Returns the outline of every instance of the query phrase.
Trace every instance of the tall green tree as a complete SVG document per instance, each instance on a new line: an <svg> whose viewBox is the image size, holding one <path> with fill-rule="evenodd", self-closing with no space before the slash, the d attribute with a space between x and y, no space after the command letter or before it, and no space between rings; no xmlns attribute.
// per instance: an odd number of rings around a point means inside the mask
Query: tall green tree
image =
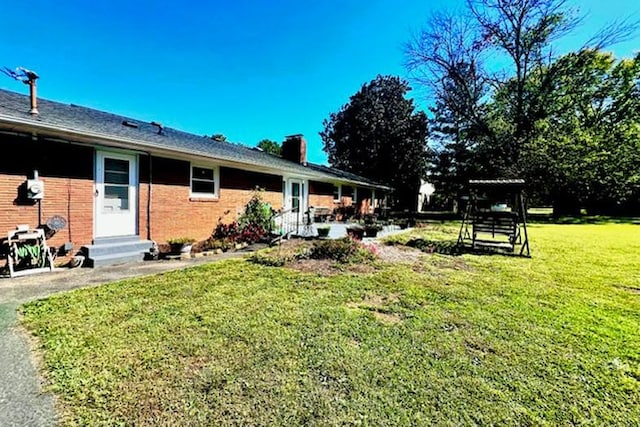
<svg viewBox="0 0 640 427"><path fill-rule="evenodd" d="M616 62L611 54L592 49L585 49L562 57L551 68L563 70L564 79L558 81L548 97L546 107L548 115L545 119L538 122L538 137L524 150L524 158L530 166L527 172L531 180L542 182L558 214L576 214L582 206L592 213L620 214L636 211L640 208L640 84L640 56Z"/></svg>
<svg viewBox="0 0 640 427"><path fill-rule="evenodd" d="M263 151L277 156L281 156L282 152L282 146L278 142L267 139L263 139L257 143L257 147L263 150Z"/></svg>
<svg viewBox="0 0 640 427"><path fill-rule="evenodd" d="M334 167L392 186L399 208L417 209L417 194L421 179L425 177L429 152L427 145L427 118L425 112L415 111L413 100L405 98L410 89L407 82L396 76L380 76L365 85L336 113L332 113L324 122L324 130L320 133L329 162Z"/></svg>

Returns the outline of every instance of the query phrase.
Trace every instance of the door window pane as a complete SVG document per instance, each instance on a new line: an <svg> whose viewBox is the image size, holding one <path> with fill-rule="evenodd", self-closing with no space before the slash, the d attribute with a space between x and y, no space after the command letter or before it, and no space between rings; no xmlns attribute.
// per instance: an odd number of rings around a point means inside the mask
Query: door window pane
<svg viewBox="0 0 640 427"><path fill-rule="evenodd" d="M298 183L292 182L291 185L291 202L292 210L295 212L299 212L300 204L300 184Z"/></svg>
<svg viewBox="0 0 640 427"><path fill-rule="evenodd" d="M128 174L129 170L129 162L126 160L110 158L105 158L105 171L120 172Z"/></svg>
<svg viewBox="0 0 640 427"><path fill-rule="evenodd" d="M116 212L129 210L130 161L126 160L104 157L104 185L103 212Z"/></svg>
<svg viewBox="0 0 640 427"><path fill-rule="evenodd" d="M129 162L125 160L109 158L105 158L104 163L104 180L105 184L120 184L129 185Z"/></svg>
<svg viewBox="0 0 640 427"><path fill-rule="evenodd" d="M129 185L129 178L128 173L113 172L105 171L105 175L104 180L106 184L114 184Z"/></svg>
<svg viewBox="0 0 640 427"><path fill-rule="evenodd" d="M109 185L104 185L104 202L103 209L110 212L123 211L129 210L129 186Z"/></svg>

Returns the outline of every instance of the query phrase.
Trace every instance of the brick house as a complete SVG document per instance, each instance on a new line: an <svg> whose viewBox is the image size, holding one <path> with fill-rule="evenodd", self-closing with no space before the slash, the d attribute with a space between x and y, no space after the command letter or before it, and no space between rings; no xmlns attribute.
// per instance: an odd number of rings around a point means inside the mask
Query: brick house
<svg viewBox="0 0 640 427"><path fill-rule="evenodd" d="M101 261L95 260L94 264L117 262L129 255L147 250L151 240L162 243L173 237L188 236L199 239L208 238L220 217L230 222L248 201L255 187L264 188L264 198L275 209L297 208L303 212L311 206L331 208L353 205L357 212L369 212L389 188L358 176L306 162L306 143L302 135L292 135L283 142L283 158L239 145L214 140L165 127L155 122L150 123L78 106L39 99L0 89L0 236L21 224L40 226L53 216L63 217L67 224L48 241L51 247L83 248L90 253L97 247L107 248ZM40 199L29 193L28 184L35 174L43 186Z"/></svg>

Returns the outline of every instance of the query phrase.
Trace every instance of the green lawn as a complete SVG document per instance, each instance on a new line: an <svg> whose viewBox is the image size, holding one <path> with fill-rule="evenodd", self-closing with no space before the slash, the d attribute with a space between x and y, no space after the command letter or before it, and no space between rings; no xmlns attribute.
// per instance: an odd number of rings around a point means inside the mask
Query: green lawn
<svg viewBox="0 0 640 427"><path fill-rule="evenodd" d="M39 338L43 353L43 364L67 424L206 425L458 425L465 424L572 425L640 425L640 226L631 224L590 225L532 225L530 231L533 258L467 255L460 257L428 255L415 264L379 264L371 273L343 273L325 276L234 260L69 293L23 306L23 323ZM434 226L416 233L427 239L453 239L456 227Z"/></svg>

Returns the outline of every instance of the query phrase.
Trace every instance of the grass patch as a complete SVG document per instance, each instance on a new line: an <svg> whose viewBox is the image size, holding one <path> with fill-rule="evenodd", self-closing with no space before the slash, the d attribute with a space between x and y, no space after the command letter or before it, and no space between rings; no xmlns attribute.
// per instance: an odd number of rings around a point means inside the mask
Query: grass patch
<svg viewBox="0 0 640 427"><path fill-rule="evenodd" d="M380 264L373 273L356 274L349 272L326 276L234 260L72 292L22 306L22 321L41 343L45 368L64 415L63 424L210 425L362 425L559 424L632 425L640 420L640 283L637 255L640 251L640 227L629 224L567 225L531 225L532 258L466 255L455 257L437 254L420 257L420 269L410 263ZM419 238L428 241L456 239L457 227L444 224L391 238L397 244Z"/></svg>

